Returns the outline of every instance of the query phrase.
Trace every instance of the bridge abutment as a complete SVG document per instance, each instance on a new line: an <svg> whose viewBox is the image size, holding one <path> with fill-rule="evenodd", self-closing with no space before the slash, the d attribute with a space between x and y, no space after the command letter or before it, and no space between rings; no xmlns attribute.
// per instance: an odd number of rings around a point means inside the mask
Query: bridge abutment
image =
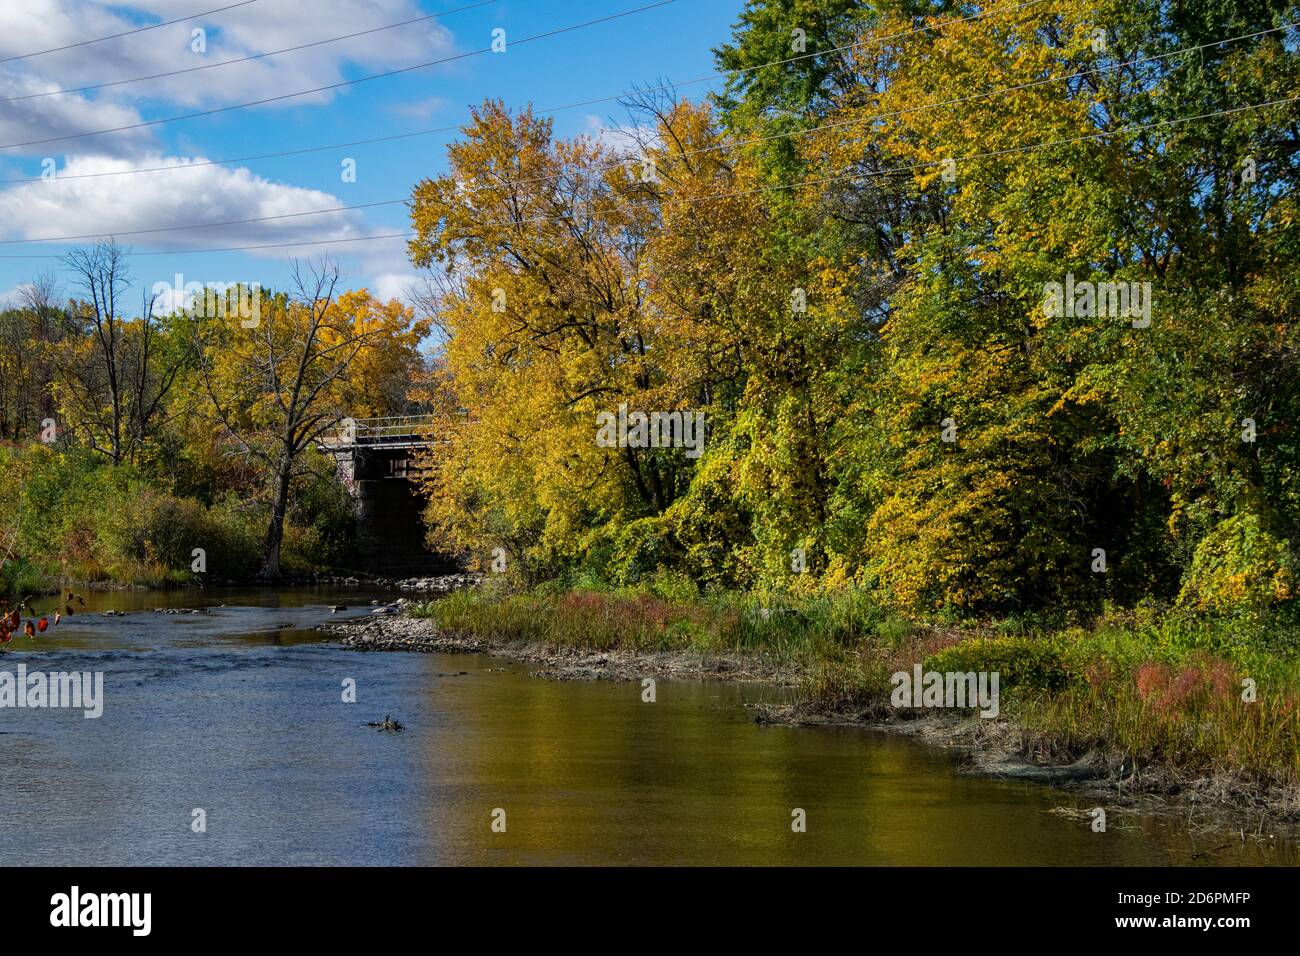
<svg viewBox="0 0 1300 956"><path fill-rule="evenodd" d="M371 426L358 421L345 439L323 444L320 449L334 456L339 477L355 502L357 521L356 571L385 576L414 576L452 573L460 569L454 557L431 550L426 543L423 517L424 499L416 482L413 456L429 439L408 426L393 425ZM385 423L411 421L384 419Z"/></svg>

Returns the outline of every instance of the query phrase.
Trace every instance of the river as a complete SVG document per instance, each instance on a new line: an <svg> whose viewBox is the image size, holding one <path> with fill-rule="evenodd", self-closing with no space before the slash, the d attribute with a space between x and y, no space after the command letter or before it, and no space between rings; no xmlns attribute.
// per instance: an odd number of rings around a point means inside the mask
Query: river
<svg viewBox="0 0 1300 956"><path fill-rule="evenodd" d="M393 597L359 590L242 589L189 592L93 592L85 609L32 642L20 635L0 659L0 670L104 672L104 714L87 720L79 709L2 709L0 717L0 865L453 864L713 864L1118 865L1295 863L1294 842L1242 840L1159 816L1111 813L1105 834L1057 808L1087 809L1070 793L1024 782L982 779L958 773L945 753L910 740L854 728L764 726L754 723L744 703L778 697L779 690L705 681L658 681L655 703L643 703L639 683L551 682L529 676L525 667L485 656L350 652L333 644L313 625L371 611L369 601ZM405 724L404 732L387 734L366 725L389 714ZM792 810L806 811L806 833L791 832ZM204 614L162 614L158 607L203 608ZM505 832L492 832L493 811L504 810ZM356 703L341 699L348 679L356 681ZM197 809L207 829L194 832Z"/></svg>

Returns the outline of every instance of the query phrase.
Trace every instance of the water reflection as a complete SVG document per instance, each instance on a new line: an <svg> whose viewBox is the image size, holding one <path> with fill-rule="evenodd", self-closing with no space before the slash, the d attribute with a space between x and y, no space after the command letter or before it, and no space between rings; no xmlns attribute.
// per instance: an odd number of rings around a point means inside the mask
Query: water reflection
<svg viewBox="0 0 1300 956"><path fill-rule="evenodd" d="M1294 862L1294 848L1193 836L1176 822L1112 814L1107 835L1051 810L1076 804L1070 795L1029 784L992 781L955 774L946 755L910 741L852 729L757 726L743 704L774 692L714 683L659 681L656 704L642 703L639 684L550 682L529 677L525 669L486 657L352 653L324 643L311 626L329 618L370 612L371 594L323 591L228 591L203 594L126 592L87 595L88 611L0 660L0 667L105 671L105 716L86 721L78 711L0 710L0 796L5 806L0 863L145 864L563 864L1121 864ZM400 734L381 733L364 725L391 713L408 727ZM199 615L156 614L159 606L208 608ZM791 832L791 810L806 810L807 833ZM207 812L207 833L189 829L195 807ZM358 703L342 703L342 682L356 680ZM506 833L489 829L495 808L506 810ZM105 618L106 608L135 612Z"/></svg>

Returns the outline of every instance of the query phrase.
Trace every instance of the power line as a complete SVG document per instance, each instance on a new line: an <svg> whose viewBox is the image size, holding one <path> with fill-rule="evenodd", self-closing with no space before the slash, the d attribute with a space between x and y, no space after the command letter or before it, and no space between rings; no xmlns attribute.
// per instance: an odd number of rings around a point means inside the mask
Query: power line
<svg viewBox="0 0 1300 956"><path fill-rule="evenodd" d="M1062 145L1067 145L1237 113L1293 103L1300 101L1298 96L1209 112L1192 116L1135 125L1044 142L948 158L954 163L1019 154ZM942 162L923 162L865 173L848 173L827 177L803 180L797 183L771 185L704 195L679 201L690 204L716 199L801 188L851 180L860 181L942 166ZM275 248L286 248L417 237L419 233L407 232L334 239L259 244L233 247L124 253L134 257L169 255L205 254ZM572 213L480 224L486 226L515 226L572 218ZM0 254L0 259L62 259L61 255ZM616 210L649 207L649 202L615 205ZM661 198L672 200L673 194L669 193Z"/></svg>
<svg viewBox="0 0 1300 956"><path fill-rule="evenodd" d="M1062 82L1092 74L1133 67L1141 63L1161 60L1196 52L1209 47L1229 44L1290 28L1295 25L1288 23L1276 27L1145 57L1141 57L1066 75L1050 77L985 92L894 111L873 114L860 118L799 130L674 152L672 159L739 147L795 135L806 135L831 129L860 125L876 120L925 111L945 106L956 105L1056 82ZM409 196L395 199L235 220L151 228L136 230L35 238L0 240L0 245L45 242L62 242L118 236L127 236L247 224L316 215L323 215L409 202ZM555 177L539 176L507 181L509 185L552 181ZM593 167L592 172L618 168L623 161L603 166ZM477 191L486 191L489 187L483 187Z"/></svg>
<svg viewBox="0 0 1300 956"><path fill-rule="evenodd" d="M1054 83L1065 82L1086 76L1121 70L1148 63L1185 55L1209 48L1230 44L1293 28L1296 24L1286 23L1281 25L1233 37L1208 42L1164 53L1141 57L1078 71L1071 74L1049 77L997 89L903 109L876 113L853 119L733 141L724 141L708 146L676 151L671 155L673 159L730 149L797 136L804 136L829 130L862 125L872 121L907 115L948 106L964 104ZM537 176L502 181L510 185L538 182L550 182L556 178L549 176ZM593 166L592 171L611 170L627 164L625 159L602 166ZM473 191L486 191L493 187L485 186Z"/></svg>
<svg viewBox="0 0 1300 956"><path fill-rule="evenodd" d="M0 145L0 149L9 149L82 138L154 126L288 100L307 95L356 85L361 83L408 73L493 52L493 47L483 48L397 69L341 81L309 89L216 108L115 127L29 141ZM508 41L508 48L601 24L674 3L677 0L658 0L653 3L519 39Z"/></svg>
<svg viewBox="0 0 1300 956"><path fill-rule="evenodd" d="M400 22L285 48L151 75L96 84L74 88L39 92L10 97L0 98L0 103L13 102L60 95L85 92L169 77L251 61L329 44L437 19L499 2L499 0L481 0L479 2L429 15L408 19Z"/></svg>
<svg viewBox="0 0 1300 956"><path fill-rule="evenodd" d="M87 40L26 54L18 55L0 59L1 64L81 47L109 40L141 33L244 6L257 2L259 0L242 0L240 2L166 21L129 30L119 33Z"/></svg>
<svg viewBox="0 0 1300 956"><path fill-rule="evenodd" d="M248 162L387 142L460 130L461 124L391 135L218 160L92 173L60 175L57 179L66 180L162 172ZM950 20L938 25L928 25L911 30L747 67L716 72L692 79L648 88L644 92L659 92L794 62L913 35L979 19L1014 12L1046 2L1046 0L1027 0L1011 7L990 10ZM535 111L539 116L623 99L626 92ZM44 176L0 180L0 185L47 181Z"/></svg>
<svg viewBox="0 0 1300 956"><path fill-rule="evenodd" d="M0 244L19 244L31 242L61 242L108 238L112 236L130 236L191 229L215 228L227 226L250 224L285 219L350 211L404 203L409 201L409 196L398 199L378 201L284 214L279 214L234 220L142 229L125 231L113 231L55 237L45 237L33 239L22 239L0 240Z"/></svg>

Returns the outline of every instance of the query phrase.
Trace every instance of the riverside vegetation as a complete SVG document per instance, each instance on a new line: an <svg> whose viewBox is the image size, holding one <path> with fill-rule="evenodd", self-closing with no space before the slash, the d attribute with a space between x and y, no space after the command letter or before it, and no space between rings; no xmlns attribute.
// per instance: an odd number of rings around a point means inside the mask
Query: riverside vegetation
<svg viewBox="0 0 1300 956"><path fill-rule="evenodd" d="M262 577L269 580L343 564L355 531L351 501L334 474L334 462L315 445L346 416L401 414L413 406L408 384L426 365L418 347L430 325L398 302L381 303L364 290L338 292L339 272L330 262L298 265L293 293L239 289L202 295L171 314L156 314L156 301L147 293L139 317L123 318L116 304L131 285L124 249L110 242L71 253L65 263L80 293L60 302L54 277L46 275L24 288L24 302L0 312L0 589L23 594L61 581L116 582L157 586ZM245 323L227 303L257 295L256 323Z"/></svg>

